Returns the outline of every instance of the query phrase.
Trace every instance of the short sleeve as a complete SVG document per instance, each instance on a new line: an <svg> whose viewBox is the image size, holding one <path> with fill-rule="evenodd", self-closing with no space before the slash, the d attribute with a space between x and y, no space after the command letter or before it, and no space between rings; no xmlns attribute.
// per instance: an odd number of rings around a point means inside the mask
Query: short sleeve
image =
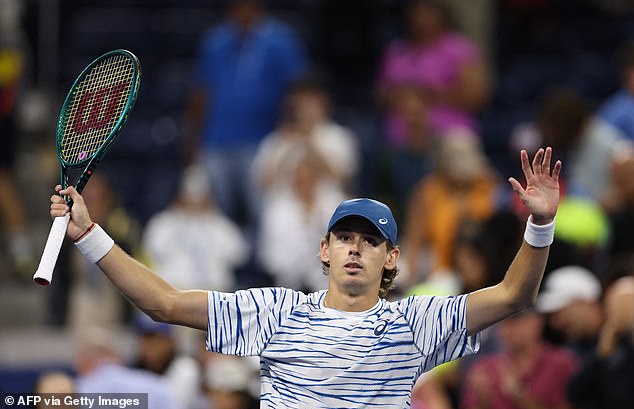
<svg viewBox="0 0 634 409"><path fill-rule="evenodd" d="M213 291L208 292L208 327L206 345L208 351L244 356L259 355L264 349L269 340L296 306L306 301L306 295L300 292L281 288L258 288L228 293Z"/></svg>
<svg viewBox="0 0 634 409"><path fill-rule="evenodd" d="M413 334L414 342L426 358L425 371L436 366L463 356L475 353L479 348L479 335L467 337L466 322L466 306L467 294L456 297L412 296L398 302L400 310L409 324Z"/></svg>

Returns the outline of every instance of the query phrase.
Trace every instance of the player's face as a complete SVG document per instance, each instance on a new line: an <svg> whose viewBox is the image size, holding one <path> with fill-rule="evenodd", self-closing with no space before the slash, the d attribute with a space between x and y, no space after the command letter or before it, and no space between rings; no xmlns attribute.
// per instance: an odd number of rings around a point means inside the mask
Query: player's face
<svg viewBox="0 0 634 409"><path fill-rule="evenodd" d="M386 241L372 224L365 219L357 218L347 218L336 224L329 236L328 241L322 241L320 255L322 261L329 263L330 267L329 279L330 287L335 286L344 293L351 295L378 294L380 286L383 269L395 269L399 252L397 248L388 251Z"/></svg>

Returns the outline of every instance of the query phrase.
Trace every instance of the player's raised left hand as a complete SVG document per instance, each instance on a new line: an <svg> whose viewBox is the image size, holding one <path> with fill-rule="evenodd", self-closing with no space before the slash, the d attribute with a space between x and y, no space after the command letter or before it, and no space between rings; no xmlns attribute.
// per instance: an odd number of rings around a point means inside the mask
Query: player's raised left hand
<svg viewBox="0 0 634 409"><path fill-rule="evenodd" d="M561 171L562 163L558 160L551 169L552 148L548 147L546 149L540 148L535 155L531 164L527 152L523 149L520 155L522 168L527 184L525 189L514 177L508 179L518 197L531 213L534 223L539 224L546 224L552 221L555 216L559 202L559 176Z"/></svg>

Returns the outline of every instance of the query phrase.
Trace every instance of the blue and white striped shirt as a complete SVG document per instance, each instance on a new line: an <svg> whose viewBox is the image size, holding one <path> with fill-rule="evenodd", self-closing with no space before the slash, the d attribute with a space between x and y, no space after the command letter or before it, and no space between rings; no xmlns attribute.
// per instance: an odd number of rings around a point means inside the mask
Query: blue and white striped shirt
<svg viewBox="0 0 634 409"><path fill-rule="evenodd" d="M409 408L412 388L417 378L424 372L440 364L478 351L479 337L466 337L466 295L455 297L414 296L392 303L381 298L370 310L356 313L334 310L324 306L325 290L309 294L281 288L261 288L228 293L209 291L207 350L227 354L260 356L261 394L261 408Z"/></svg>

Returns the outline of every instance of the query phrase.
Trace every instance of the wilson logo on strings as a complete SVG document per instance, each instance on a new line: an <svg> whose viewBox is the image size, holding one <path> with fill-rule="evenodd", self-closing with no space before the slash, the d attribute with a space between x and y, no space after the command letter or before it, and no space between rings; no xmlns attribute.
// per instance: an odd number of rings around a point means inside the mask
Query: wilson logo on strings
<svg viewBox="0 0 634 409"><path fill-rule="evenodd" d="M87 91L82 95L77 107L72 128L75 133L82 134L92 130L100 130L106 127L114 117L120 102L123 92L128 86L129 82L123 82L112 86L94 91Z"/></svg>

